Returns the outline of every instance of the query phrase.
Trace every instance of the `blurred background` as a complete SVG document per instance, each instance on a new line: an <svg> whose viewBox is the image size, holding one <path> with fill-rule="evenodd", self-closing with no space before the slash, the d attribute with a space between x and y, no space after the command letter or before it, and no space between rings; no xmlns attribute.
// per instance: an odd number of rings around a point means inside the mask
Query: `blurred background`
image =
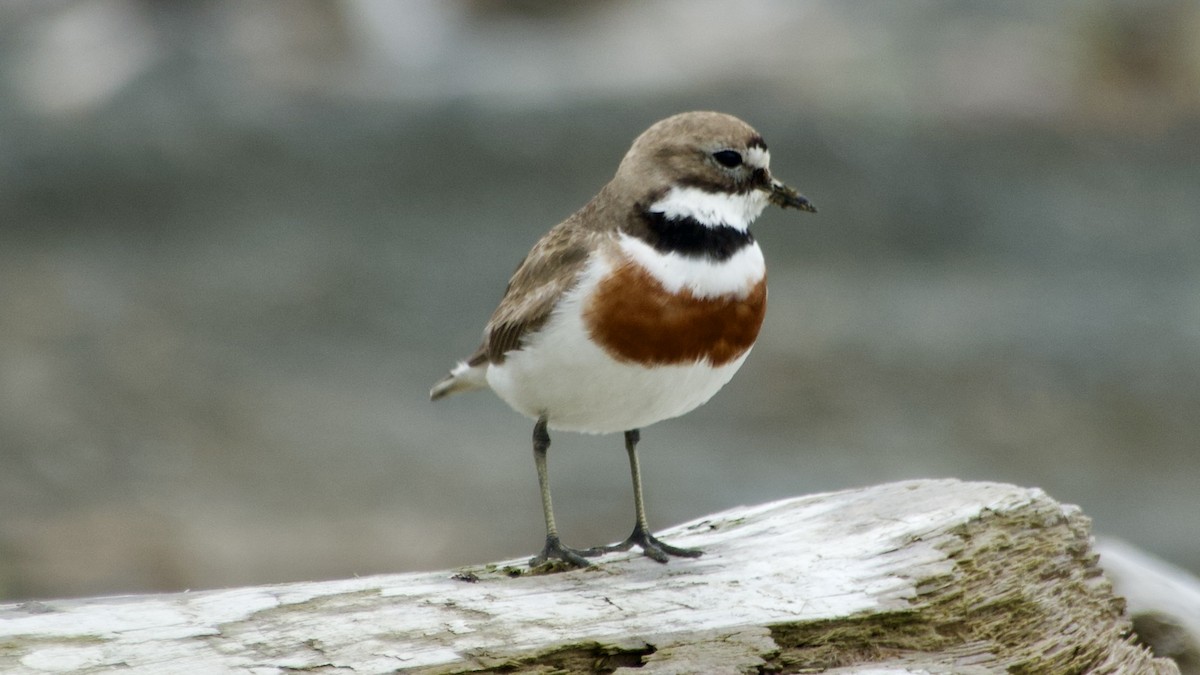
<svg viewBox="0 0 1200 675"><path fill-rule="evenodd" d="M473 348L507 278L533 242L607 182L632 139L656 119L687 109L716 109L744 117L769 141L776 174L814 199L819 215L769 211L755 226L770 268L771 306L758 346L738 377L705 408L643 431L642 453L651 523L659 528L740 504L917 477L953 477L1037 486L1090 514L1098 534L1121 538L1200 573L1200 36L1200 5L1190 0L973 2L428 0L275 1L11 0L0 5L0 599L206 588L450 567L536 553L544 535L529 442L531 424L486 392L430 404L427 388ZM560 529L571 546L623 539L634 518L621 438L556 435L551 464Z"/></svg>

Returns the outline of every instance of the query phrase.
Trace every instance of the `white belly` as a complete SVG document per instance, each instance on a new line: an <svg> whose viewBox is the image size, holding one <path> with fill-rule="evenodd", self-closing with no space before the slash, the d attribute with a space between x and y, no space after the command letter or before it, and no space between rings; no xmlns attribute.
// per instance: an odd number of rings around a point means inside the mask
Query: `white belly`
<svg viewBox="0 0 1200 675"><path fill-rule="evenodd" d="M539 347L510 354L503 364L489 366L486 380L499 397L520 413L535 419L546 414L550 429L595 433L607 433L639 428L686 413L705 403L730 380L745 360L746 354L722 366L714 368L704 364L645 367L617 362L591 343L565 340L551 331Z"/></svg>
<svg viewBox="0 0 1200 675"><path fill-rule="evenodd" d="M687 413L706 402L730 380L743 363L749 351L718 367L703 363L646 367L632 363L618 362L590 340L582 319L581 302L604 269L602 264L585 273L583 281L560 304L544 328L520 350L509 353L503 364L489 364L486 377L489 385L499 397L520 413L535 419L545 414L551 429L593 433L608 433L638 428Z"/></svg>

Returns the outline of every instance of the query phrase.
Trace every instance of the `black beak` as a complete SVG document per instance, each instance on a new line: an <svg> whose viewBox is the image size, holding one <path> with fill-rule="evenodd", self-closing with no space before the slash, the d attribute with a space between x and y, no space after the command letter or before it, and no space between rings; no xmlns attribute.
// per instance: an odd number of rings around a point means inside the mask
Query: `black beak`
<svg viewBox="0 0 1200 675"><path fill-rule="evenodd" d="M772 178L768 187L770 203L783 208L794 208L813 213L818 211L809 200L794 189Z"/></svg>

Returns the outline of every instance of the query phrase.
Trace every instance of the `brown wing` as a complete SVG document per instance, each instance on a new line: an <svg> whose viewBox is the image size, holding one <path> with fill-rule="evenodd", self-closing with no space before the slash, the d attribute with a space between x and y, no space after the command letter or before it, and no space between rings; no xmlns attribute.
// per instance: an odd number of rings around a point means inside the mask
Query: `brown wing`
<svg viewBox="0 0 1200 675"><path fill-rule="evenodd" d="M542 326L563 294L574 286L586 264L589 253L601 235L573 224L572 218L550 230L532 249L511 278L503 298L486 326L483 345L473 358L484 358L493 363L503 363L506 353L520 348L525 337Z"/></svg>

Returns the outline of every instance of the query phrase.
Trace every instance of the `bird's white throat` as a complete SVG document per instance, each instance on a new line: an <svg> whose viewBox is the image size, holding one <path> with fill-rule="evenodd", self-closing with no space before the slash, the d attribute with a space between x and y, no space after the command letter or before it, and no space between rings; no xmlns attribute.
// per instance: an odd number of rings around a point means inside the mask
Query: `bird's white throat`
<svg viewBox="0 0 1200 675"><path fill-rule="evenodd" d="M656 213L662 213L668 220L688 218L708 227L728 226L741 231L747 230L749 226L762 212L768 203L768 195L760 190L751 190L744 194L717 192L709 192L696 187L686 187L674 186L660 199L649 206L648 211Z"/></svg>

